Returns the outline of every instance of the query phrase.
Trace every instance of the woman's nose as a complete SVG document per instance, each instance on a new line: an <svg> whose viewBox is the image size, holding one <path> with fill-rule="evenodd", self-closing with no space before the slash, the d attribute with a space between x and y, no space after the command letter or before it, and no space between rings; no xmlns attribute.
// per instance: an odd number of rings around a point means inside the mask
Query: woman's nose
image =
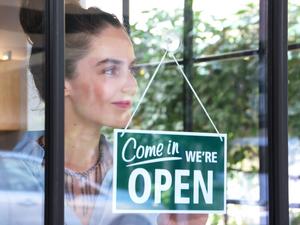
<svg viewBox="0 0 300 225"><path fill-rule="evenodd" d="M132 96L136 94L137 90L137 83L136 79L133 74L129 71L127 77L125 84L123 88L123 92L127 94L132 95Z"/></svg>

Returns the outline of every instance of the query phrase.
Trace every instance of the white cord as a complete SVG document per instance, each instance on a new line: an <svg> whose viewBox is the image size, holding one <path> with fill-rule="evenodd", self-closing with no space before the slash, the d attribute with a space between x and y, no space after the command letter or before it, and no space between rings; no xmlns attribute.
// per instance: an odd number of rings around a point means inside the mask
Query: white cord
<svg viewBox="0 0 300 225"><path fill-rule="evenodd" d="M178 62L174 55L171 52L170 54L176 63L181 73L185 79L189 86L196 98L198 102L204 111L206 115L216 131L218 135L220 135L220 138L222 142L223 140L218 130L210 117L202 102L195 91L188 79Z"/></svg>
<svg viewBox="0 0 300 225"><path fill-rule="evenodd" d="M187 77L179 64L175 56L170 51L169 53L172 57L176 63L181 73L185 79L197 100L200 105L208 118L210 122L219 136L221 141L223 142L223 140L219 132L208 113L199 97L198 96L193 87L189 81ZM122 138L125 132L128 128L133 118L136 113L146 94L153 81L156 76L158 71L166 56L168 52L169 51L166 51L156 69L149 82L140 99L135 109L125 127L121 135Z"/></svg>
<svg viewBox="0 0 300 225"><path fill-rule="evenodd" d="M138 103L127 124L124 129L123 133L121 135L122 138L125 132L129 126L140 105L142 102L148 90L154 79L155 78L158 71L166 56L168 52L169 51L166 51L161 60L155 71L150 80L147 86Z"/></svg>

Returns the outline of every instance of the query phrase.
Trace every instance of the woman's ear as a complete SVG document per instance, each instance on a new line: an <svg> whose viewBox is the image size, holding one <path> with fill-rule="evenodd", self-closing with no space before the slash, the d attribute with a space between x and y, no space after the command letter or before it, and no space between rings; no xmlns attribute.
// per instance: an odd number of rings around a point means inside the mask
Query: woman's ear
<svg viewBox="0 0 300 225"><path fill-rule="evenodd" d="M64 83L64 96L66 97L70 95L71 93L71 86L69 81L67 80L65 80Z"/></svg>

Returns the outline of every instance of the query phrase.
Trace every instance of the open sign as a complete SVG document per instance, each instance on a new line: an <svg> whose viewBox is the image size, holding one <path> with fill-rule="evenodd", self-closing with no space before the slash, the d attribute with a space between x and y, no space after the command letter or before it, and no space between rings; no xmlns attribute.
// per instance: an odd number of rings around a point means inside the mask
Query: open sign
<svg viewBox="0 0 300 225"><path fill-rule="evenodd" d="M201 213L217 212L224 213L226 200L225 198L226 176L226 154L227 138L226 134L218 134L186 132L147 131L135 130L120 130L116 129L114 132L114 172L113 195L113 210L118 213L131 212L153 212L157 213L168 212ZM117 203L125 201L130 204L123 205Z"/></svg>

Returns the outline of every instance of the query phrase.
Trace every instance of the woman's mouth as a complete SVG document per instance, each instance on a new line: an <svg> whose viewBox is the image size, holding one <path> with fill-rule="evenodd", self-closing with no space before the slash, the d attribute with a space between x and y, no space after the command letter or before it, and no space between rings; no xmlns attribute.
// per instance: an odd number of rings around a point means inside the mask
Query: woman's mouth
<svg viewBox="0 0 300 225"><path fill-rule="evenodd" d="M115 101L117 102L113 102L111 103L119 108L124 109L132 108L131 107L132 103L130 102L132 101Z"/></svg>

